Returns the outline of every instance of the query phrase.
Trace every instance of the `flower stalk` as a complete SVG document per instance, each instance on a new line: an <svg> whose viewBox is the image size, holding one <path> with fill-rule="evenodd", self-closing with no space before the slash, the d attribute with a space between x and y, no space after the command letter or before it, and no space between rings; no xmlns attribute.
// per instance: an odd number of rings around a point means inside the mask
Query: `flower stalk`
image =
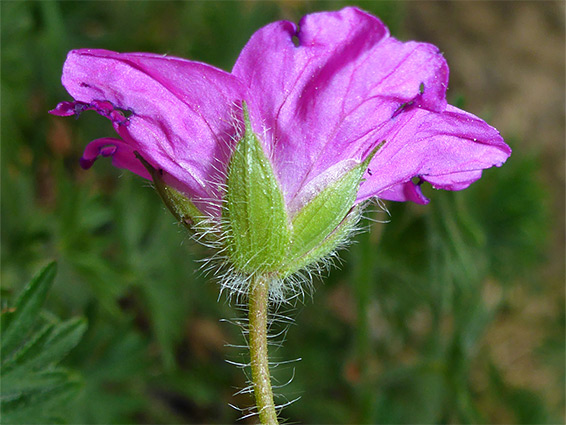
<svg viewBox="0 0 566 425"><path fill-rule="evenodd" d="M249 292L249 346L251 363L252 381L255 397L257 407L261 424L278 425L278 420L274 402L269 368L267 335L268 319L269 291L269 285L268 280L265 275L256 274L252 275Z"/></svg>

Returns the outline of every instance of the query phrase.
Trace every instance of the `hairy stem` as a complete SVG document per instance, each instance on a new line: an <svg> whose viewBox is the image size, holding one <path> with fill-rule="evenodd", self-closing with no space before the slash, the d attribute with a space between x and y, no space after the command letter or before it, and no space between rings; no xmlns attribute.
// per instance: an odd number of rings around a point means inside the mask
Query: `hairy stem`
<svg viewBox="0 0 566 425"><path fill-rule="evenodd" d="M277 425L278 423L273 396L268 360L267 328L269 284L265 276L259 275L255 275L251 278L249 293L249 344L251 363L252 380L257 408L261 424Z"/></svg>

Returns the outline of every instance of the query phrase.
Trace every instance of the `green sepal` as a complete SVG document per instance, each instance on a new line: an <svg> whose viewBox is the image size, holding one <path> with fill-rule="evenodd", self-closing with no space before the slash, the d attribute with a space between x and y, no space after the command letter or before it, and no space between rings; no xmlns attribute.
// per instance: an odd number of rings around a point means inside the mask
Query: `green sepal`
<svg viewBox="0 0 566 425"><path fill-rule="evenodd" d="M159 171L154 168L140 155L136 152L136 156L150 174L156 190L164 203L177 220L190 230L203 236L208 239L217 239L210 223L206 220L204 215L194 204L190 199L175 189L164 182Z"/></svg>
<svg viewBox="0 0 566 425"><path fill-rule="evenodd" d="M278 272L286 254L290 241L290 233L283 195L270 162L252 129L246 104L243 103L245 130L242 138L238 143L229 162L226 184L225 204L223 210L223 222L226 238L225 242L229 258L235 269L244 273L267 272Z"/></svg>
<svg viewBox="0 0 566 425"><path fill-rule="evenodd" d="M342 246L347 241L354 231L361 216L361 207L354 206L338 226L318 245L309 251L304 253L300 256L294 258L285 265L280 276L282 278L290 277L295 273L303 269L307 269L315 265Z"/></svg>
<svg viewBox="0 0 566 425"><path fill-rule="evenodd" d="M367 169L372 158L384 143L380 143L368 156L364 161L354 167L322 191L302 208L294 218L292 223L293 235L289 255L288 269L297 270L296 264L302 264L307 265L320 259L331 253L347 237L351 229L350 220L346 220L354 205L362 178Z"/></svg>

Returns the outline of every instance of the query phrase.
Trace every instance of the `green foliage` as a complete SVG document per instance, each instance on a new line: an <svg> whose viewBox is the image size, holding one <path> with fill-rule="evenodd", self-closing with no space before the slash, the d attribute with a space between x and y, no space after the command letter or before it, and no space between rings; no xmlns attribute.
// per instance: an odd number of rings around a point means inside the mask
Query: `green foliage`
<svg viewBox="0 0 566 425"><path fill-rule="evenodd" d="M0 375L2 383L0 394L2 417L2 423L42 423L60 421L59 415L65 404L69 399L76 395L81 385L79 377L74 373L57 365L71 349L77 345L87 327L85 319L72 319L62 322L40 310L54 279L56 267L52 262L42 270L25 288L13 306L3 311L0 317L2 328Z"/></svg>
<svg viewBox="0 0 566 425"><path fill-rule="evenodd" d="M178 226L148 183L101 160L87 173L77 166L84 145L94 138L114 135L110 122L93 114L83 113L79 122L46 114L60 100L70 99L58 82L67 50L82 47L161 52L205 61L229 69L247 38L260 26L279 18L296 20L308 11L341 8L342 2L47 2L0 2L2 55L1 95L1 295L4 300L21 291L23 284L46 258L58 259L57 283L49 291L46 308L60 317L86 316L90 326L76 347L58 364L85 324L79 319L60 322L43 311L32 325L13 314L3 300L2 342L16 351L2 351L2 368L12 367L6 378L18 370L14 363L18 352L26 365L38 365L28 380L2 380L2 398L9 384L21 395L47 385L62 391L43 393L42 407L16 411L24 422L113 423L235 423L240 414L227 403L244 408L252 403L248 394L232 395L246 385L244 373L224 360L246 363L245 350L224 345L243 343L238 327L218 320L243 317L244 313L220 300L213 277L199 271L199 260L210 254L193 241L182 226ZM274 368L276 384L290 383L277 390L279 403L302 397L283 411L283 416L296 423L560 423L564 404L564 338L563 279L547 267L553 256L548 236L555 232L547 190L541 182L542 159L518 148L520 141L511 141L516 151L502 169L486 171L484 178L462 193L431 192L429 206L389 203L390 216L376 206L369 218L389 223L367 223L372 232L362 234L344 255L342 267L331 272L304 303L279 314L294 317L298 327L275 322L272 333L282 330L283 346L272 350L273 361L303 360ZM384 19L397 34L409 3L367 2L358 5ZM5 331L16 322L29 329L26 344ZM38 417L65 398L64 409L54 409L46 419ZM529 359L518 380L513 374L521 359ZM536 303L543 314L530 318ZM36 298L48 288L38 285ZM59 341L57 350L47 341ZM81 384L77 398L70 397ZM49 268L45 280L55 271Z"/></svg>

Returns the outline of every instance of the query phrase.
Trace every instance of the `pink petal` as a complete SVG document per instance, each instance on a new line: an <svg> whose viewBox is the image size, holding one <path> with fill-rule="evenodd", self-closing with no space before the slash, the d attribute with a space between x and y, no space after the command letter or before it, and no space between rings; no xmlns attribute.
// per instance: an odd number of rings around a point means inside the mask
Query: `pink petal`
<svg viewBox="0 0 566 425"><path fill-rule="evenodd" d="M416 184L411 181L394 185L385 190L381 191L379 197L383 199L402 202L407 201L411 201L415 203L425 205L429 203L429 199L424 196L421 191L420 184ZM362 199L358 199L359 202Z"/></svg>
<svg viewBox="0 0 566 425"><path fill-rule="evenodd" d="M112 120L115 128L126 144L139 153L150 163L169 174L181 185L181 189L190 197L202 199L219 199L218 186L234 143L236 116L244 98L245 88L232 75L208 65L177 58L143 53L115 53L107 50L86 50L70 51L64 66L62 83L77 102L73 104L60 104L52 113L59 115L67 115L87 109L93 109ZM127 162L128 167L133 167L132 162Z"/></svg>
<svg viewBox="0 0 566 425"><path fill-rule="evenodd" d="M259 127L265 129L266 144L271 146L273 161L288 203L314 178L335 164L348 159L362 160L381 140L380 135L395 115L419 107L441 112L446 106L445 96L448 74L446 63L436 47L423 43L402 43L390 37L387 28L376 18L355 8L346 8L338 12L327 12L308 15L299 23L299 32L294 24L285 21L273 23L256 32L243 50L232 72L247 83L264 120L253 123L257 132ZM293 36L298 36L298 47L293 42Z"/></svg>
<svg viewBox="0 0 566 425"><path fill-rule="evenodd" d="M111 138L102 138L91 141L86 147L80 162L81 167L88 170L94 163L99 156L106 157L112 157L112 163L115 167L126 169L139 175L147 179L151 179L150 175L135 155L135 151L130 145L119 139Z"/></svg>
<svg viewBox="0 0 566 425"><path fill-rule="evenodd" d="M385 125L378 137L386 141L369 165L369 172L358 193L358 201L374 196L392 200L411 200L412 195L404 196L412 178L417 177L432 184L435 188L449 190L462 190L481 177L481 170L495 166L501 166L512 152L504 142L498 131L473 115L449 105L445 112L437 113L417 108L398 116ZM398 186L404 187L402 192Z"/></svg>

